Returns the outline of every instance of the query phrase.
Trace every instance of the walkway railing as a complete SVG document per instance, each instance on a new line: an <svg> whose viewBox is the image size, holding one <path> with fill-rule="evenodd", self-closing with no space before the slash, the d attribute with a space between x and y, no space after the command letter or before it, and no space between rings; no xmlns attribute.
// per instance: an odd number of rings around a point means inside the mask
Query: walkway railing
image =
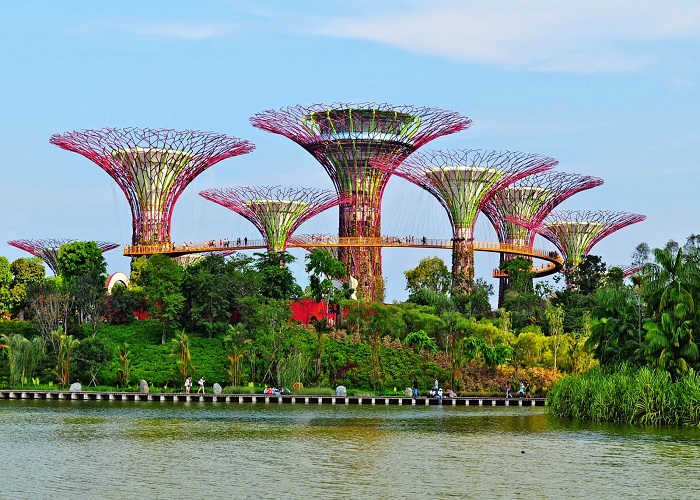
<svg viewBox="0 0 700 500"><path fill-rule="evenodd" d="M329 235L312 235L291 236L287 242L287 248L364 247L399 247L452 249L454 240L409 236L353 237L341 237ZM124 256L135 256L161 254L174 256L194 253L264 249L268 247L265 239L250 239L246 237L233 240L212 240L194 243L159 243L124 246ZM531 268L537 277L546 276L559 271L563 265L563 259L557 252L509 243L481 241L472 241L473 250L517 255L546 260L545 264ZM493 272L493 278L508 278L508 273L496 268Z"/></svg>

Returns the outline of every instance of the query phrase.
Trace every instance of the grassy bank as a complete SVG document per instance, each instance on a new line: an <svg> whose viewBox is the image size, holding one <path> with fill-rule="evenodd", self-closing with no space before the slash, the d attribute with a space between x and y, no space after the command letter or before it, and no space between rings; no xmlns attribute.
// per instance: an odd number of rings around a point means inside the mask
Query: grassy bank
<svg viewBox="0 0 700 500"><path fill-rule="evenodd" d="M690 370L681 378L674 381L667 372L644 368L637 370L627 369L612 373L604 373L600 368L595 368L581 375L565 377L552 388L547 396L547 402L551 413L556 416L570 419L661 426L700 426L700 374Z"/></svg>

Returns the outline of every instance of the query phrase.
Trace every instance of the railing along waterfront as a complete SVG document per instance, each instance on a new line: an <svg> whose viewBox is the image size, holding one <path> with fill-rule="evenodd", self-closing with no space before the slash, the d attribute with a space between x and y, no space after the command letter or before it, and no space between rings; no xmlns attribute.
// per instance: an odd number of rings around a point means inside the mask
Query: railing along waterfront
<svg viewBox="0 0 700 500"><path fill-rule="evenodd" d="M21 389L19 390L0 390L0 400L78 401L144 402L195 403L232 403L329 405L414 406L537 406L546 406L545 398L459 397L442 399L422 397L417 398L398 396L339 396L287 395L281 396L257 394L210 394L110 392L86 391L56 391Z"/></svg>

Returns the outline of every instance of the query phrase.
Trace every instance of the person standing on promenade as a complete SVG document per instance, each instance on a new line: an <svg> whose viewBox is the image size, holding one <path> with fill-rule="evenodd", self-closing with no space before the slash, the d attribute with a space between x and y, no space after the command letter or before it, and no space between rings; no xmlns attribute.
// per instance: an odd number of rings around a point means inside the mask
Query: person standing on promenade
<svg viewBox="0 0 700 500"><path fill-rule="evenodd" d="M198 394L200 393L204 394L205 392L204 385L205 387L205 381L203 377L201 377L198 383L199 387L198 390Z"/></svg>
<svg viewBox="0 0 700 500"><path fill-rule="evenodd" d="M511 386L510 381L507 381L506 384L506 399L510 398L511 396Z"/></svg>
<svg viewBox="0 0 700 500"><path fill-rule="evenodd" d="M187 376L184 383L186 392L186 394L189 394L191 390L192 385L192 381L191 376Z"/></svg>
<svg viewBox="0 0 700 500"><path fill-rule="evenodd" d="M418 396L418 382L416 377L414 377L413 382L413 398L417 398Z"/></svg>

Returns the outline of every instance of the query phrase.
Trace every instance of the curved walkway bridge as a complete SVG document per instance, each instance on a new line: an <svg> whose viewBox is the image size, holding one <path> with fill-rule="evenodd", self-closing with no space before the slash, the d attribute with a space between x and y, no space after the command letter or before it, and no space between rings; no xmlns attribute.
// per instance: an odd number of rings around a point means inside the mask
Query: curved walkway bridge
<svg viewBox="0 0 700 500"><path fill-rule="evenodd" d="M143 402L192 403L220 403L241 404L245 403L268 404L334 405L415 406L545 406L545 398L460 397L443 399L441 404L436 398L424 398L373 396L369 397L349 396L331 396L288 395L284 396L257 395L160 393L107 392L87 391L74 392L66 391L21 390L0 390L0 400L79 401Z"/></svg>
<svg viewBox="0 0 700 500"><path fill-rule="evenodd" d="M389 236L371 238L365 237L342 237L323 235L304 235L290 237L287 243L287 248L302 248L306 249L348 247L402 247L452 249L453 243L451 239L443 239ZM258 250L267 248L267 240L259 239L238 238L234 240L211 240L206 242L186 243L160 243L125 246L123 252L125 256L134 257L157 254L165 254L173 257L195 253L216 252L231 252L241 250ZM507 243L480 241L473 241L473 247L475 251L503 253L545 260L544 264L531 268L537 277L544 277L560 271L563 266L563 259L557 252L538 249L529 246ZM499 269L493 269L493 278L508 278L507 273Z"/></svg>

